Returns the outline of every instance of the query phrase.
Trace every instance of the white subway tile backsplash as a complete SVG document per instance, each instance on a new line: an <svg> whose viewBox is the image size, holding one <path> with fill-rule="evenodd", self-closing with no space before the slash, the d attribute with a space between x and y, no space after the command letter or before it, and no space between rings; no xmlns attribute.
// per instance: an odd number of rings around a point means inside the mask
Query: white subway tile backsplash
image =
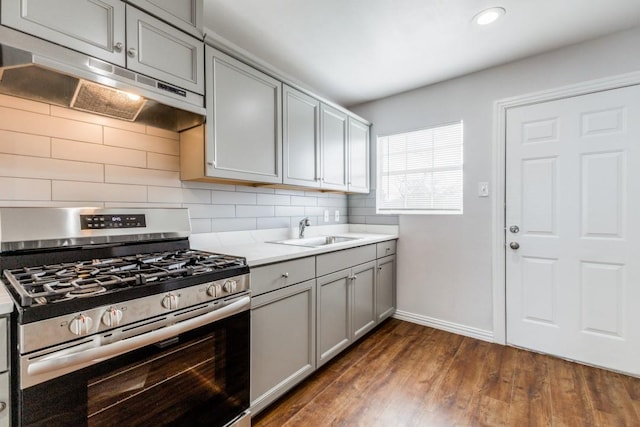
<svg viewBox="0 0 640 427"><path fill-rule="evenodd" d="M183 201L183 188L161 187L147 186L147 199L149 202L172 203L176 203L181 204Z"/></svg>
<svg viewBox="0 0 640 427"><path fill-rule="evenodd" d="M109 145L145 151L164 154L175 155L179 155L179 141L160 137L153 135L142 134L115 128L104 127L104 141L105 145Z"/></svg>
<svg viewBox="0 0 640 427"><path fill-rule="evenodd" d="M61 159L72 160L95 163L101 163L115 165L146 167L146 153L142 151L114 147L61 139L51 139L51 157Z"/></svg>
<svg viewBox="0 0 640 427"><path fill-rule="evenodd" d="M35 101L28 100L23 98L12 97L7 95L0 94L0 106L2 106L18 110L28 111L46 115L50 114L50 105L48 104Z"/></svg>
<svg viewBox="0 0 640 427"><path fill-rule="evenodd" d="M15 178L10 178L0 177L0 200L27 200L44 201L51 200L51 184L50 180L46 180Z"/></svg>
<svg viewBox="0 0 640 427"><path fill-rule="evenodd" d="M192 218L232 218L236 217L235 211L237 206L233 205L222 205L200 204L188 204L186 203L182 206L189 209Z"/></svg>
<svg viewBox="0 0 640 427"><path fill-rule="evenodd" d="M267 217L263 218L257 218L257 229L264 229L283 228L290 227L290 218L286 217Z"/></svg>
<svg viewBox="0 0 640 427"><path fill-rule="evenodd" d="M212 191L212 203L217 204L256 204L257 199L257 195L254 193L242 193L223 191L216 191Z"/></svg>
<svg viewBox="0 0 640 427"><path fill-rule="evenodd" d="M318 202L318 198L313 196L291 196L291 205L294 206L317 206Z"/></svg>
<svg viewBox="0 0 640 427"><path fill-rule="evenodd" d="M293 216L305 216L305 207L287 206L275 206L275 216L281 217L284 216L292 217Z"/></svg>
<svg viewBox="0 0 640 427"><path fill-rule="evenodd" d="M124 207L141 208L182 208L181 204L177 203L161 203L139 202L105 202L104 205L106 207L115 207L120 208Z"/></svg>
<svg viewBox="0 0 640 427"><path fill-rule="evenodd" d="M40 114L3 107L0 107L0 129L45 136L98 143L102 143L102 127L94 124L86 123Z"/></svg>
<svg viewBox="0 0 640 427"><path fill-rule="evenodd" d="M257 205L291 205L291 196L286 195L264 194L257 194Z"/></svg>
<svg viewBox="0 0 640 427"><path fill-rule="evenodd" d="M139 185L128 185L101 183L91 183L67 181L52 181L52 200L92 202L94 201L115 202L128 202L147 203L147 187Z"/></svg>
<svg viewBox="0 0 640 427"><path fill-rule="evenodd" d="M172 187L181 187L181 183L178 172L164 171L138 168L109 165L105 165L105 182L113 183L130 184L148 185Z"/></svg>
<svg viewBox="0 0 640 427"><path fill-rule="evenodd" d="M260 193L267 194L275 194L276 190L273 188L264 187L252 186L243 186L239 185L235 187L235 191L240 192Z"/></svg>
<svg viewBox="0 0 640 427"><path fill-rule="evenodd" d="M249 217L270 217L274 216L274 206L254 205L236 205L236 217L240 218Z"/></svg>
<svg viewBox="0 0 640 427"><path fill-rule="evenodd" d="M146 133L149 135L157 136L162 138L171 139L178 141L180 137L178 132L176 132L159 128L157 128L150 126L146 126Z"/></svg>
<svg viewBox="0 0 640 427"><path fill-rule="evenodd" d="M192 233L209 233L212 231L211 224L211 219L203 219L191 218L191 227Z"/></svg>
<svg viewBox="0 0 640 427"><path fill-rule="evenodd" d="M168 155L156 153L146 153L147 157L147 167L150 169L155 169L179 172L180 168L180 160L179 156Z"/></svg>
<svg viewBox="0 0 640 427"><path fill-rule="evenodd" d="M200 189L184 188L182 190L182 198L184 203L190 203L211 204L211 190Z"/></svg>
<svg viewBox="0 0 640 427"><path fill-rule="evenodd" d="M37 135L0 130L0 152L3 153L39 157L51 157L51 140L49 137Z"/></svg>
<svg viewBox="0 0 640 427"><path fill-rule="evenodd" d="M46 158L11 155L0 154L0 172L1 176L28 178L51 179L96 182L102 182L104 175L104 165L63 160Z"/></svg>
<svg viewBox="0 0 640 427"><path fill-rule="evenodd" d="M255 218L229 218L227 219L212 219L212 232L229 231L233 231L252 230L256 229L257 219Z"/></svg>
<svg viewBox="0 0 640 427"><path fill-rule="evenodd" d="M203 189L225 191L231 191L231 192L235 191L235 186L226 184L210 183L206 182L188 181L182 181L182 187L184 188Z"/></svg>

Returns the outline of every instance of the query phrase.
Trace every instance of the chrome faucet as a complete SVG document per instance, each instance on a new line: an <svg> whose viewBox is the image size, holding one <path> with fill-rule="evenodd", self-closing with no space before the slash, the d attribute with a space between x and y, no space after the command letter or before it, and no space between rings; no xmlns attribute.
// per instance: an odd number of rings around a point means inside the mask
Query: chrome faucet
<svg viewBox="0 0 640 427"><path fill-rule="evenodd" d="M299 238L303 238L305 229L308 226L310 226L310 221L308 217L304 217L299 223Z"/></svg>

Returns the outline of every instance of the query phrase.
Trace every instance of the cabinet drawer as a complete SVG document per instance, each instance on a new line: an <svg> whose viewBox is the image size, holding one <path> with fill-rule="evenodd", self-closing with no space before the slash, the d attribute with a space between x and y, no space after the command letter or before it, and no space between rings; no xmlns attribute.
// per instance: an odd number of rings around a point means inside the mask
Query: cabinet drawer
<svg viewBox="0 0 640 427"><path fill-rule="evenodd" d="M315 257L304 258L256 267L251 269L251 285L252 295L254 296L307 280L315 278Z"/></svg>
<svg viewBox="0 0 640 427"><path fill-rule="evenodd" d="M385 256L392 255L396 253L396 240L391 240L389 241L381 242L376 245L377 258L380 258Z"/></svg>
<svg viewBox="0 0 640 427"><path fill-rule="evenodd" d="M376 258L376 244L370 245L323 254L316 257L316 266L317 276L321 276L373 260Z"/></svg>

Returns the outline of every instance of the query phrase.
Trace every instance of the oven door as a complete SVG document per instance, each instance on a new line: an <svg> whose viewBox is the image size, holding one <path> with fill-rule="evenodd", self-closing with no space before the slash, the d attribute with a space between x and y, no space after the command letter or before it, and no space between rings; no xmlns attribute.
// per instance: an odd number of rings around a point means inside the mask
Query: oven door
<svg viewBox="0 0 640 427"><path fill-rule="evenodd" d="M112 358L20 390L18 414L19 424L25 426L191 426L224 426L245 413L249 407L249 310L244 310L228 317L185 331L156 343L146 345Z"/></svg>

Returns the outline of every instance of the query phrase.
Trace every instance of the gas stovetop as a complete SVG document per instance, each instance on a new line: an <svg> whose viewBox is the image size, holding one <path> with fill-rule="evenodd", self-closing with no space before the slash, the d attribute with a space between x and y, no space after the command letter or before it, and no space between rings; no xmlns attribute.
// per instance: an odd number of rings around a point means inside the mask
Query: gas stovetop
<svg viewBox="0 0 640 427"><path fill-rule="evenodd" d="M112 293L138 286L164 282L174 279L195 276L215 272L221 272L246 266L245 258L186 249L186 250L170 251L56 264L5 270L4 277L19 297L19 305L26 307L63 302L73 299L90 297L107 292Z"/></svg>

